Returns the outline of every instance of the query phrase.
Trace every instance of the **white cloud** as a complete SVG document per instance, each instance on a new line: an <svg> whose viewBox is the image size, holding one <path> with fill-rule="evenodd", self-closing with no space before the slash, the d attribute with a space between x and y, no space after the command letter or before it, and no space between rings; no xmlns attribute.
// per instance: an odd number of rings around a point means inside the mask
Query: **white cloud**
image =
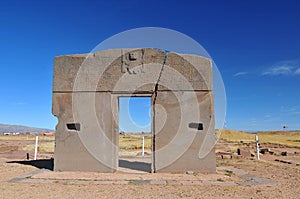
<svg viewBox="0 0 300 199"><path fill-rule="evenodd" d="M268 69L264 72L263 71L262 75L270 75L274 76L279 75L288 75L293 74L293 68L295 67L287 65L282 65L280 66L275 66Z"/></svg>
<svg viewBox="0 0 300 199"><path fill-rule="evenodd" d="M235 76L240 76L248 74L248 72L238 72L233 75L234 76L237 77Z"/></svg>
<svg viewBox="0 0 300 199"><path fill-rule="evenodd" d="M268 75L272 76L283 75L295 75L300 74L300 69L299 67L300 63L299 61L291 60L289 61L283 61L279 62L266 70L261 74L264 75Z"/></svg>

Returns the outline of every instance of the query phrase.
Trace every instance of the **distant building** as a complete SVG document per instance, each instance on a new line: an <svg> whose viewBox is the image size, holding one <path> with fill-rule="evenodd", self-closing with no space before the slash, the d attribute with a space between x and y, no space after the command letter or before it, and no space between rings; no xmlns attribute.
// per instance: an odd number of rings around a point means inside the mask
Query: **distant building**
<svg viewBox="0 0 300 199"><path fill-rule="evenodd" d="M53 132L41 132L40 131L39 136L53 136L56 134Z"/></svg>

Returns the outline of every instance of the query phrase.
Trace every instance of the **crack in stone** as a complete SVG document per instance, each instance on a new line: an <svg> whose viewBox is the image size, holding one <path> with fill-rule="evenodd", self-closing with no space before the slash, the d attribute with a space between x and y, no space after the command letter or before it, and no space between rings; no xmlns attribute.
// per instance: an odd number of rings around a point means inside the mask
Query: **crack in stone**
<svg viewBox="0 0 300 199"><path fill-rule="evenodd" d="M155 85L154 94L153 92L154 96L153 101L153 105L155 104L158 90L158 84L161 78L162 74L166 61L168 53L166 50L164 53L164 59L161 70L159 74L158 79Z"/></svg>
<svg viewBox="0 0 300 199"><path fill-rule="evenodd" d="M152 101L153 109L153 127L152 144L152 172L154 172L156 171L155 164L155 132L155 105L157 96L158 88L158 84L162 75L163 70L165 65L168 53L165 49L164 54L164 58L161 70L159 74L158 79L155 85L155 88L153 94L153 103Z"/></svg>

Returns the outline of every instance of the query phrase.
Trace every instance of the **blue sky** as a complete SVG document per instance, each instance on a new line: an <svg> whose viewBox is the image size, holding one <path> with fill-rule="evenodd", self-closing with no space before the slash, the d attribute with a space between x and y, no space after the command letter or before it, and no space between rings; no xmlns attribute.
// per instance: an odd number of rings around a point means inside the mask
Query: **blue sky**
<svg viewBox="0 0 300 199"><path fill-rule="evenodd" d="M151 97L119 97L119 132L151 132L151 108L152 110L151 101L152 103Z"/></svg>
<svg viewBox="0 0 300 199"><path fill-rule="evenodd" d="M60 55L90 52L94 47L107 38L125 30L141 27L162 27L172 29L186 34L201 44L210 54L219 69L224 81L227 97L227 104L226 127L231 129L257 131L264 130L282 129L282 125L288 125L290 130L295 129L300 129L300 94L299 90L300 80L300 28L299 24L300 14L300 3L296 1L202 1L104 1L44 1L12 1L0 2L0 53L1 57L0 62L1 71L0 86L1 91L0 104L0 123L28 125L38 127L54 128L57 121L51 114L51 95L54 57Z"/></svg>

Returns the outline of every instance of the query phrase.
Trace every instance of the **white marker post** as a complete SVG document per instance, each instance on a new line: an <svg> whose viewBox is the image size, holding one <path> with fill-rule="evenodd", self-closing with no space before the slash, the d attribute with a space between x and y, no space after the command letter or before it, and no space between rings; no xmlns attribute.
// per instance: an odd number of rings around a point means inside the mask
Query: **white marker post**
<svg viewBox="0 0 300 199"><path fill-rule="evenodd" d="M35 146L34 159L35 161L37 159L37 155L38 143L38 136L37 134L35 142Z"/></svg>
<svg viewBox="0 0 300 199"><path fill-rule="evenodd" d="M259 143L258 135L256 135L256 147L257 155L257 159L260 160L259 151L259 146L258 141Z"/></svg>
<svg viewBox="0 0 300 199"><path fill-rule="evenodd" d="M144 135L142 138L142 157L144 157Z"/></svg>

